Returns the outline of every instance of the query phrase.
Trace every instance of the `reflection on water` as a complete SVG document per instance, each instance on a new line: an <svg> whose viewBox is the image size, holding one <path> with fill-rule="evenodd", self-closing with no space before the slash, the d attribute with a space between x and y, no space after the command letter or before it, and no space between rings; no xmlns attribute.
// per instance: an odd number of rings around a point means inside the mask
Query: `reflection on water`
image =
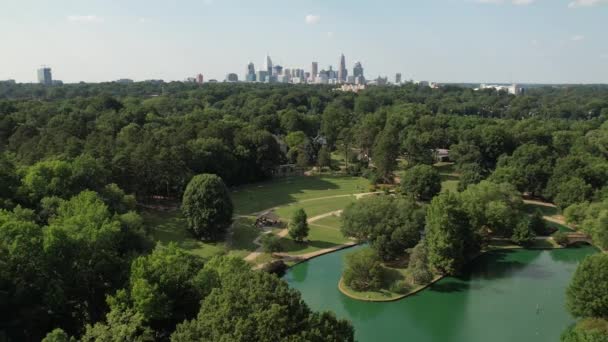
<svg viewBox="0 0 608 342"><path fill-rule="evenodd" d="M578 248L546 251L534 250L509 250L493 252L480 256L458 277L448 277L416 295L400 301L385 303L374 303L355 301L341 294L336 287L341 273L343 256L350 251L341 251L314 259L296 266L284 276L291 286L299 290L307 303L315 310L333 310L339 317L351 320L356 330L357 341L464 341L468 342L485 341L556 341L564 328L573 321L564 308L564 291L577 265L585 256L597 252L593 247L586 246Z"/></svg>

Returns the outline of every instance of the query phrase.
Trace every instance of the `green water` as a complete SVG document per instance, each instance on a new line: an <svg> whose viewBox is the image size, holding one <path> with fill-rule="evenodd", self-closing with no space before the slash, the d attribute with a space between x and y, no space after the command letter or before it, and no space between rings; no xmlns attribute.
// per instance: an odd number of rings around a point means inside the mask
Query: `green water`
<svg viewBox="0 0 608 342"><path fill-rule="evenodd" d="M338 292L337 285L341 272L343 256L354 249L329 254L295 266L284 276L290 285L299 290L307 303L315 310L332 310L341 318L349 319L354 324L357 341L431 341L494 342L509 341L526 342L559 341L560 334L574 320L565 309L565 290L577 265L585 256L595 253L596 249L587 246L560 250L522 250L493 252L477 258L461 278L446 278L421 293L397 302L375 303L355 301Z"/></svg>

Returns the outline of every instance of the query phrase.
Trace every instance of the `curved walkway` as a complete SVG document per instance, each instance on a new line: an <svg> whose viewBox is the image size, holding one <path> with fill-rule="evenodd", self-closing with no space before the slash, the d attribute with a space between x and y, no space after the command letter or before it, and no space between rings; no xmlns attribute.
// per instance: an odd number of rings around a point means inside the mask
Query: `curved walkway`
<svg viewBox="0 0 608 342"><path fill-rule="evenodd" d="M276 255L281 256L286 260L300 262L325 254L333 252L341 249L354 246L356 242L348 242L348 243L330 248L320 250L295 256L284 253L276 253ZM259 247L256 250L245 257L244 260L251 262L264 253L261 242L261 238L266 234L271 234L273 230L263 227L264 232L252 242ZM322 197L303 200L294 203L307 202L326 199L347 197L354 196L357 200L365 196L382 193L380 190L376 192L370 192L353 194L329 196ZM326 213L312 217L307 220L309 224L327 217L334 215L340 215L343 210L337 210L327 213ZM257 214L262 213L282 207L283 206L278 206L247 215L238 215L241 216L250 216ZM283 229L276 234L280 238L288 236L288 229Z"/></svg>

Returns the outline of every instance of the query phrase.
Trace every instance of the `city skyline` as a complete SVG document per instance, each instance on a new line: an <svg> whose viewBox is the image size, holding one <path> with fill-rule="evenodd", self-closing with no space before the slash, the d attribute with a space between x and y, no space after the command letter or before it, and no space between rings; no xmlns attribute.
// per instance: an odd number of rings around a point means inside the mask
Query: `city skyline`
<svg viewBox="0 0 608 342"><path fill-rule="evenodd" d="M439 82L600 83L608 82L608 51L604 35L608 28L608 6L606 1L572 0L430 0L424 2L385 0L373 5L363 1L346 2L313 0L286 4L278 0L266 0L254 3L241 0L183 0L178 7L159 1L132 0L128 2L92 0L85 2L62 0L49 4L34 0L6 3L6 11L0 12L0 32L11 32L3 37L4 54L0 64L0 79L14 79L20 82L37 82L36 69L42 64L51 66L55 77L66 82L95 82L126 78L137 80L155 79L180 80L200 72L208 79L223 79L229 71L241 74L246 56L262 56L268 51L279 57L272 62L281 65L298 65L310 70L310 61L335 64L335 55L359 56L370 76L386 75L392 79L395 72L401 72L405 79L427 79ZM349 70L354 60L348 60Z"/></svg>

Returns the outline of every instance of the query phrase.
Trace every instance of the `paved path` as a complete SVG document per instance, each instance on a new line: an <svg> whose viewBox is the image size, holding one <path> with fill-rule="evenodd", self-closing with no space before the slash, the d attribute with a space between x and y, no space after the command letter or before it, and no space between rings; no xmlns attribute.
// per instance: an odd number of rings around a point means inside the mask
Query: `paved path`
<svg viewBox="0 0 608 342"><path fill-rule="evenodd" d="M287 254L275 253L288 259L285 260L298 260L296 261L306 260L316 256L332 252L355 244L353 241L348 243L330 248L295 256ZM272 229L265 227L263 227L264 232L252 242L259 247L253 252L252 252L243 259L246 261L253 261L264 253L261 243L261 238L266 234L272 234ZM357 200L363 197L370 195L377 194L383 192L368 192L364 193L330 196L308 199L296 202L295 203L309 202L311 201L335 198L347 197L354 196ZM309 224L327 217L334 215L340 215L343 210L338 210L312 217L307 220ZM288 236L288 229L284 229L275 234L280 238ZM279 208L280 207L274 207L269 209L263 210L251 215L239 215L239 217L250 217L258 213L262 213Z"/></svg>

